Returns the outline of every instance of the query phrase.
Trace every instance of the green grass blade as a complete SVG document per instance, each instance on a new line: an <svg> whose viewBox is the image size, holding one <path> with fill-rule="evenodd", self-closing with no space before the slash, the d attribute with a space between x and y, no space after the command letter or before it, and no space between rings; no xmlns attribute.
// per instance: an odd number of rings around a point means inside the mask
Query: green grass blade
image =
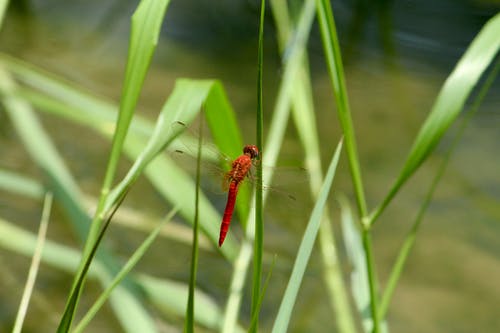
<svg viewBox="0 0 500 333"><path fill-rule="evenodd" d="M415 172L437 145L444 134L452 123L458 116L470 94L480 78L499 52L500 46L500 14L497 14L486 23L470 45L442 87L429 115L420 130L414 142L408 157L398 177L387 196L370 217L370 224L374 223L378 217L403 185Z"/></svg>
<svg viewBox="0 0 500 333"><path fill-rule="evenodd" d="M265 281L258 299L257 310L254 314L252 318L250 326L248 330L249 332L257 330L257 322L262 303L263 300L266 293L267 288L271 278L273 270L275 266L277 256L275 255L271 264Z"/></svg>
<svg viewBox="0 0 500 333"><path fill-rule="evenodd" d="M192 250L190 270L189 289L185 321L184 332L190 333L194 333L194 311L196 282L198 259L198 245L199 223L199 204L201 180L201 161L202 155L203 133L203 121L199 121L199 133L197 157L196 162L197 162L196 173L196 187L194 205L194 214L193 229Z"/></svg>
<svg viewBox="0 0 500 333"><path fill-rule="evenodd" d="M103 219L102 211L106 202L108 193L114 178L125 139L139 96L140 91L156 45L161 25L168 1L142 0L132 18L131 36L123 90L116 130L113 137L112 146L109 161L106 168L105 178L101 190L102 194L99 201L95 217L90 228L79 270L75 276L75 283L72 289L57 332L67 332L70 328L83 287L86 273L85 269L92 260L91 250L96 244Z"/></svg>
<svg viewBox="0 0 500 333"><path fill-rule="evenodd" d="M173 209L162 221L148 236L127 261L120 271L113 279L107 288L102 292L97 300L87 312L76 326L73 332L82 332L91 321L95 315L108 299L113 291L125 277L135 266L144 255L158 235L165 222L170 221L175 214L177 210ZM144 330L144 325L135 326Z"/></svg>
<svg viewBox="0 0 500 333"><path fill-rule="evenodd" d="M116 130L114 134L110 156L103 185L102 192L107 193L111 187L118 164L122 149L137 103L144 80L157 44L161 26L169 0L142 0L133 15L131 21L131 32L129 49L119 113ZM94 239L100 227L100 223L93 223L89 237L91 241ZM105 197L97 209L99 209L104 203Z"/></svg>
<svg viewBox="0 0 500 333"><path fill-rule="evenodd" d="M12 332L15 333L20 333L21 331L28 307L30 297L32 293L36 278L46 237L53 197L51 193L48 193L45 198L41 221L35 249L32 259L27 281L25 287L14 325Z"/></svg>
<svg viewBox="0 0 500 333"><path fill-rule="evenodd" d="M275 166L285 133L286 127L288 123L292 100L295 93L295 84L301 77L297 77L301 70L305 54L308 38L314 17L313 12L314 6L311 7L312 3L308 0L305 3L298 22L295 34L286 41L279 41L287 47L282 46L284 72L279 89L276 103L273 112L273 117L269 129L269 133L263 155L263 164L268 165ZM266 172L263 178L265 184L271 183L273 172ZM278 31L280 35L289 35L285 32L280 32L285 29L280 27ZM275 7L273 0L271 9Z"/></svg>
<svg viewBox="0 0 500 333"><path fill-rule="evenodd" d="M305 153L305 166L309 176L309 184L312 197L316 200L323 181L323 173L321 169L320 148L318 133L315 122L315 115L311 84L309 74L307 55L304 51L306 45L305 40L311 28L316 9L316 5L314 0L305 1L301 10L297 25L294 29L296 36L286 45L292 30L286 2L279 0L273 0L271 4L278 31L279 43L286 61L285 76L290 67L298 66L297 78L289 81L294 83L287 96L287 101L292 101L292 115ZM319 233L319 239L324 269L324 278L327 288L339 331L343 333L354 333L356 329L347 291L343 278L330 219L326 205ZM297 53L303 53L303 62L298 61ZM284 90L280 89L277 100L281 100ZM284 82L282 86L288 84Z"/></svg>
<svg viewBox="0 0 500 333"><path fill-rule="evenodd" d="M152 0L142 0L133 15L131 21L131 32L129 49L126 69L124 83L116 127L113 137L109 161L106 168L105 176L101 190L101 196L97 208L96 217L92 223L89 233L88 240L85 245L84 254L82 261L82 268L84 262L90 260L87 256L96 239L102 223L101 214L105 204L117 169L118 163L125 140L137 103L147 70L148 70L153 53L156 47L162 21L169 1L165 0L156 1ZM78 285L75 290L76 294L80 292ZM75 276L75 281L79 278Z"/></svg>
<svg viewBox="0 0 500 333"><path fill-rule="evenodd" d="M262 186L263 182L262 177L262 163L257 163L256 170L257 183L255 187L255 213L253 259L252 297L251 306L251 316L254 323L250 328L249 332L257 332L259 320L259 300L261 293L262 264L264 229L263 212L263 193ZM256 140L257 146L261 152L264 143L263 132L263 104L262 97L263 63L263 57L264 53L263 44L264 28L265 6L266 0L261 0L260 17L258 45L257 96L256 125Z"/></svg>
<svg viewBox="0 0 500 333"><path fill-rule="evenodd" d="M272 330L273 333L286 332L289 324L293 308L296 302L296 298L304 275L305 270L311 254L320 225L322 218L324 207L328 198L336 170L342 147L342 142L340 142L332 158L323 184L319 195L312 212L301 242L298 251L291 275Z"/></svg>
<svg viewBox="0 0 500 333"><path fill-rule="evenodd" d="M366 255L363 246L360 234L349 204L345 197L339 197L339 202L341 213L341 221L343 240L348 260L352 268L350 276L351 282L352 297L361 316L363 329L368 333L373 326L373 322L369 314L366 310L370 305L370 296L368 280L368 273L365 265L366 261Z"/></svg>
<svg viewBox="0 0 500 333"><path fill-rule="evenodd" d="M238 255L234 261L234 267L229 288L230 292L225 308L223 319L222 332L225 333L230 333L234 331L237 324L237 320L240 309L242 296L243 296L243 291L250 261L252 257L252 245L249 239L245 238L242 243ZM254 217L253 210L251 210L247 221L247 231L251 228L251 222Z"/></svg>
<svg viewBox="0 0 500 333"><path fill-rule="evenodd" d="M114 294L119 295L120 301L119 305L114 307L116 316L126 325L124 327L127 332L134 332L140 329L145 332L150 332L154 331L152 323L148 318L146 312L142 307L138 306L133 296L121 289ZM75 286L83 286L88 271L92 262L96 255L98 247L102 240L114 214L121 205L127 193L124 194L110 213L105 219L103 226L99 233L98 237L94 243L88 255L88 260L84 262L84 265L82 269L82 274L77 275L78 277L75 283ZM79 297L77 293L72 293L68 301L69 306L66 308L75 308L78 303L78 299ZM136 318L132 319L129 313L133 313ZM111 303L117 303L112 301ZM125 312L128 315L124 315Z"/></svg>
<svg viewBox="0 0 500 333"><path fill-rule="evenodd" d="M362 319L362 325L364 332L371 332L374 326L374 322L368 309L370 308L372 298L369 283L369 273L366 264L366 253L360 229L358 229L357 224L348 201L344 196L338 198L341 211L341 221L343 240L346 250L348 260L353 269L350 274L352 295L357 309ZM379 326L382 332L388 332L387 324L384 322Z"/></svg>
<svg viewBox="0 0 500 333"><path fill-rule="evenodd" d="M242 152L243 142L235 114L230 104L222 84L218 81L212 81L212 85L209 94L207 94L204 102L205 116L209 127L211 131L211 136L215 144L221 151L230 156L239 156Z"/></svg>
<svg viewBox="0 0 500 333"><path fill-rule="evenodd" d="M393 294L403 270L404 266L416 240L416 236L426 211L430 203L439 182L442 178L452 154L460 141L467 125L472 117L475 115L483 99L493 83L500 70L500 59L497 59L493 69L489 74L483 85L466 117L461 121L460 126L454 137L452 142L441 163L431 184L417 215L411 229L406 236L397 257L395 264L394 264L381 300L379 315L381 319L385 318Z"/></svg>
<svg viewBox="0 0 500 333"><path fill-rule="evenodd" d="M330 1L324 0L317 0L318 11L317 11L325 55L336 101L337 107L337 111L341 127L345 137L346 153L347 153L359 216L363 222L368 213L366 201L361 174L353 124L350 110L345 82L340 49L335 24ZM367 252L366 256L371 298L371 310L374 321L374 333L379 331L376 294L376 277L374 271L373 255L371 251L371 237L369 228L369 224L362 223L367 226L363 231L363 243Z"/></svg>
<svg viewBox="0 0 500 333"><path fill-rule="evenodd" d="M366 202L360 168L354 130L345 81L340 49L333 15L331 7L330 1L326 0L317 0L317 11L325 55L333 88L337 106L338 115L344 136L345 140L346 152L348 157L350 170L355 192L359 214L362 218L367 215L367 211Z"/></svg>

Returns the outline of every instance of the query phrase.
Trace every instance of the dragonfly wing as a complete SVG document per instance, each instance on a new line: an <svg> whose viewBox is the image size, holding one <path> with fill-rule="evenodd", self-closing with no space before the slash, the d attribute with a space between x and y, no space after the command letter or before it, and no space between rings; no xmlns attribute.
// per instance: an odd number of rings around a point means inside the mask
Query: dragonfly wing
<svg viewBox="0 0 500 333"><path fill-rule="evenodd" d="M227 192L229 188L229 186L231 182L231 177L229 172L227 172L222 179L221 186L222 190L225 192Z"/></svg>

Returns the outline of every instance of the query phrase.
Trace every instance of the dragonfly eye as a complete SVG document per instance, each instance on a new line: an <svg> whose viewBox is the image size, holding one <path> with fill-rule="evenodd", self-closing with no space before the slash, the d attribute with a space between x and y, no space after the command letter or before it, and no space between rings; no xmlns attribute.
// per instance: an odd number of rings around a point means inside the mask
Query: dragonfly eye
<svg viewBox="0 0 500 333"><path fill-rule="evenodd" d="M259 150L258 150L257 146L253 145L246 145L243 150L243 153L246 154L250 155L251 159L258 158L259 154Z"/></svg>

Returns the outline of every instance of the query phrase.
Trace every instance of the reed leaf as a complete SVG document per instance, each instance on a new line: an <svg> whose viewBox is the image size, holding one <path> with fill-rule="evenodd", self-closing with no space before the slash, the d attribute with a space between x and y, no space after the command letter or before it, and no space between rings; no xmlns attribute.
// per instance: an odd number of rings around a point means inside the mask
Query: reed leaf
<svg viewBox="0 0 500 333"><path fill-rule="evenodd" d="M319 230L322 219L324 207L328 198L335 174L342 147L342 141L338 145L332 158L324 181L309 220L300 245L297 254L290 278L275 321L272 331L273 333L286 332L289 324L293 307L296 303L296 299L305 271L308 262Z"/></svg>
<svg viewBox="0 0 500 333"><path fill-rule="evenodd" d="M430 112L418 133L403 167L391 189L388 194L374 212L370 215L369 224L373 224L402 186L416 171L432 152L454 120L458 117L472 91L485 71L497 55L500 48L500 14L497 14L486 23L471 43L468 48L444 83Z"/></svg>

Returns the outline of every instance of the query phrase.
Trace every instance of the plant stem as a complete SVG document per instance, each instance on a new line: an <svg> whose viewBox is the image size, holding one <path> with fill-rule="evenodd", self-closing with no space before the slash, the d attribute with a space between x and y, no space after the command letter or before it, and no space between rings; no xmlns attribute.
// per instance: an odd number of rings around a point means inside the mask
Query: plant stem
<svg viewBox="0 0 500 333"><path fill-rule="evenodd" d="M257 163L256 170L256 174L258 181L255 190L255 228L254 251L254 265L253 278L252 297L251 314L254 324L249 332L256 332L258 327L260 304L259 300L261 291L260 289L262 272L263 238L263 206L262 183L262 163ZM264 28L265 6L265 0L261 0L261 7L258 46L258 67L257 90L256 134L256 139L257 147L262 151L263 143L263 105L262 101L263 97L262 85L263 65L263 38Z"/></svg>
<svg viewBox="0 0 500 333"><path fill-rule="evenodd" d="M197 274L198 254L198 245L199 223L199 199L200 195L201 173L202 142L203 138L203 117L200 117L198 142L196 178L195 205L193 227L193 237L191 261L188 299L186 311L186 316L184 332L189 333L194 332L194 317L196 278Z"/></svg>
<svg viewBox="0 0 500 333"><path fill-rule="evenodd" d="M362 233L363 245L365 252L366 263L368 274L368 279L370 295L370 308L373 322L373 326L372 333L379 333L379 318L377 310L377 293L373 255L371 240L371 231L370 227L363 224L363 229Z"/></svg>

